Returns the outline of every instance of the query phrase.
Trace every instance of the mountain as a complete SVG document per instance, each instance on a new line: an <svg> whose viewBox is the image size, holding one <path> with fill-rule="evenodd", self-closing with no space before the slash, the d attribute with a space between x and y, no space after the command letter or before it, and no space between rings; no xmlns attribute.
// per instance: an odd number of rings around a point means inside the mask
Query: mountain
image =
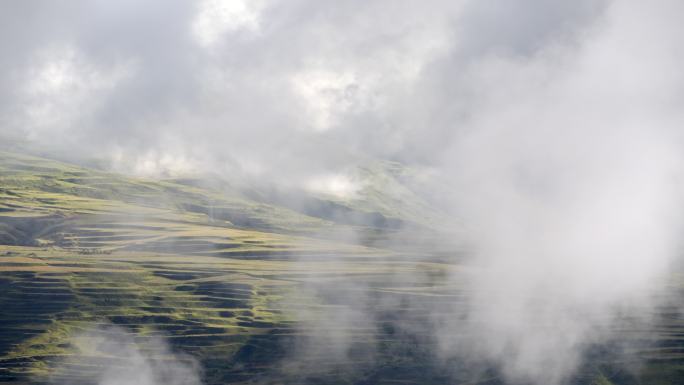
<svg viewBox="0 0 684 385"><path fill-rule="evenodd" d="M164 333L172 345L201 360L207 383L226 383L268 374L284 356L287 342L303 331L294 325L299 313L326 313L307 287L318 279L366 281L365 277L390 284L384 268L389 261L411 258L404 253L349 243L347 237L357 232L384 234L400 231L396 226L387 226L392 221L408 223L407 217L391 217L372 210L372 205L357 209L352 203L330 202L356 218L371 216L385 219L370 225L291 208L249 198L250 193L218 186L203 188L197 180L153 180L134 178L24 154L1 152L0 157L0 301L0 381L77 383L95 378L104 358L82 354L69 337L97 325L117 325L144 336ZM424 265L413 261L411 266L397 269L411 272ZM439 272L446 267L426 263L424 269ZM301 298L301 308L292 309L290 303ZM232 362L233 369L219 365L221 361Z"/></svg>
<svg viewBox="0 0 684 385"><path fill-rule="evenodd" d="M20 153L0 151L0 382L66 384L98 383L102 374L130 366L130 351L145 358L154 370L162 363L196 362L206 384L384 384L503 383L496 368L464 366L463 362L436 356L437 339L455 336L434 336L435 323L447 317L464 317L465 284L475 268L460 259L462 248L439 233L444 220L429 192L444 187L434 174L393 162L377 161L360 164L345 174L356 185L351 193L340 194L322 189L273 187L266 184L238 185L222 179L180 178L155 180L132 177ZM681 340L682 324L671 309L661 309L662 325L657 344L646 345L638 354L646 363L640 376L617 369L613 350L598 347L575 380L579 384L673 384L682 369ZM93 348L93 342L127 333L116 346L135 345L138 350ZM170 349L159 347L159 337ZM641 338L636 332L625 339Z"/></svg>

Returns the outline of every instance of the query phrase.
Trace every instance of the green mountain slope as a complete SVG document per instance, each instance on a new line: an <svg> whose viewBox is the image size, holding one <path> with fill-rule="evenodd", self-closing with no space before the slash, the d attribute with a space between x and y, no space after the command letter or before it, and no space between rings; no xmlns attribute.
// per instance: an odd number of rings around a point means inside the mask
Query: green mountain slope
<svg viewBox="0 0 684 385"><path fill-rule="evenodd" d="M287 345L303 332L294 326L299 311L315 316L327 308L303 288L318 279L376 281L380 291L392 281L385 270L389 260L406 258L391 251L326 240L325 234L352 231L344 225L235 195L172 182L136 179L20 154L0 153L0 304L4 310L0 317L0 381L76 383L94 378L109 357L85 357L72 342L72 337L99 325L120 325L144 339L163 333L173 346L201 360L207 383L237 383L268 374L287 376L278 369ZM429 263L414 263L394 268L392 273L422 269L439 273L447 267ZM305 308L292 312L293 300Z"/></svg>
<svg viewBox="0 0 684 385"><path fill-rule="evenodd" d="M144 180L26 155L0 151L0 383L93 384L104 369L118 365L125 368L126 358L115 352L85 350L73 338L117 325L136 337L132 339L156 361L169 360L164 351L155 350L154 340L162 335L174 349L200 362L206 384L434 384L455 383L504 384L495 368L472 368L436 357L435 319L458 316L466 295L461 284L474 272L457 261L458 250L429 236L431 228L442 221L424 190L439 184L425 181L425 175L394 163L381 162L359 167L355 172L363 186L354 195L343 197L314 193L294 199L293 192L239 189L187 180ZM660 309L653 319L662 319L659 329L635 353L643 364L641 372L624 371L610 350L597 348L572 384L675 384L684 369L684 323L674 307ZM342 339L350 345L340 353L327 351ZM625 331L627 341L643 338L639 331ZM394 237L391 243L380 242L383 237Z"/></svg>

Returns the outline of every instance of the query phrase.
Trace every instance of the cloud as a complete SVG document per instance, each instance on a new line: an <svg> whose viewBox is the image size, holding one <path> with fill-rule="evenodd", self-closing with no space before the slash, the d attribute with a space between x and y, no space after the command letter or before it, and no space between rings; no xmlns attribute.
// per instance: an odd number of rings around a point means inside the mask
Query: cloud
<svg viewBox="0 0 684 385"><path fill-rule="evenodd" d="M626 337L613 331L628 316L648 315L657 303L652 297L667 276L669 267L678 258L682 223L681 180L683 174L681 150L681 77L676 69L681 60L676 51L679 23L668 15L682 11L679 3L665 1L647 5L635 2L611 3L599 24L587 30L580 41L569 45L554 44L528 57L492 55L485 58L468 74L467 87L474 97L468 105L469 120L462 127L447 156L457 188L453 206L470 229L469 236L475 249L474 264L482 270L472 278L469 320L467 325L452 323L447 328L465 327L470 333L473 351L499 363L508 379L539 384L558 384L568 380L582 361L584 352L593 344ZM445 341L445 349L458 350L457 341Z"/></svg>
<svg viewBox="0 0 684 385"><path fill-rule="evenodd" d="M30 29L10 20L3 24L2 46L6 48L2 80L3 88L2 131L5 135L21 132L37 145L84 157L103 156L147 159L152 153L164 154L167 146L183 142L177 152L207 167L239 169L242 164L259 164L255 169L271 171L284 166L292 174L308 168L310 158L320 158L324 164L338 164L355 152L397 153L402 143L389 146L383 133L374 133L375 127L387 133L392 130L385 118L396 93L407 92L407 85L418 80L423 66L449 46L450 20L457 7L436 0L423 7L408 2L397 4L385 1L348 3L299 1L291 2L207 1L192 5L181 1L139 3L75 2L61 8L36 0L17 5L5 4L3 14L30 19L35 25ZM278 148L289 147L287 154Z"/></svg>
<svg viewBox="0 0 684 385"><path fill-rule="evenodd" d="M114 326L98 326L72 337L70 343L76 350L76 354L66 357L53 372L51 382L58 383L65 381L72 383L96 383L100 385L119 385L128 384L151 385L198 385L202 383L200 366L192 357L174 352L162 337L140 337Z"/></svg>
<svg viewBox="0 0 684 385"><path fill-rule="evenodd" d="M441 339L444 355L471 354L498 364L508 379L555 385L571 377L588 345L612 338L610 324L621 321L613 309L649 309L654 304L649 297L677 255L681 208L682 98L682 5L673 0L637 1L466 0L462 1L243 1L194 3L156 0L143 3L131 1L75 1L63 6L35 0L0 4L0 133L5 137L25 137L35 146L83 157L106 156L118 170L148 174L207 170L233 178L244 174L283 184L304 185L345 195L354 188L335 176L361 159L391 159L433 167L456 186L439 208L467 227L467 239L476 249L470 262L478 268L471 281L467 324L444 322L445 330L471 330L471 341Z"/></svg>
<svg viewBox="0 0 684 385"><path fill-rule="evenodd" d="M222 34L243 30L254 32L258 31L260 27L260 11L263 6L262 2L239 0L220 1L212 0L206 0L201 3L200 8L193 22L192 30L199 43L203 46L208 47L219 41Z"/></svg>
<svg viewBox="0 0 684 385"><path fill-rule="evenodd" d="M2 62L2 132L6 136L20 132L38 145L81 156L137 159L148 164L151 153L167 158L169 151L206 168L219 169L231 174L256 170L278 176L285 168L289 174L319 174L332 167L341 168L359 155L433 161L437 153L446 149L449 133L461 118L453 115L467 95L442 95L443 91L459 86L459 75L482 56L506 48L513 55L528 55L558 35L569 34L595 16L596 10L585 2L559 7L552 1L519 1L519 8L506 5L507 13L497 2L431 1L419 3L385 1L359 2L263 1L181 2L73 2L63 7L39 1L3 5L5 18L1 43L7 53ZM14 19L29 19L34 25L28 29ZM128 171L149 168L130 164ZM55 87L56 75L62 76L61 87ZM322 164L322 171L312 164Z"/></svg>

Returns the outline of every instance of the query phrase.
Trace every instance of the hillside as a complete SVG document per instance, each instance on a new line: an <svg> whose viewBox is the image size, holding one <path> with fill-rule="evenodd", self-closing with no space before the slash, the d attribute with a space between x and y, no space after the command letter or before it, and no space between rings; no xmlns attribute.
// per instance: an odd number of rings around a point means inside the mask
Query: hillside
<svg viewBox="0 0 684 385"><path fill-rule="evenodd" d="M320 194L302 199L342 210L351 216L322 215L320 210L307 210L305 206L285 207L266 195L200 187L187 181L137 179L31 156L4 152L0 157L0 382L22 383L83 384L96 382L102 370L129 365L122 353L84 349L73 337L118 326L135 336L130 340L159 362L172 359L153 342L161 335L186 361L196 360L203 369L202 380L208 384L429 384L458 383L503 384L496 368L465 368L460 360L437 357L433 323L441 317L459 316L466 294L457 282L466 282L472 270L452 257L460 251L425 245L425 238L408 236L434 219L433 214L419 215L430 206L404 179L407 171L390 162L361 169L368 181L376 179L352 199L338 199ZM684 323L673 308L664 308L655 316L663 319L654 343L645 344L638 354L647 364L639 376L620 370L611 351L598 348L576 380L576 384L674 384L684 367L681 335ZM386 247L377 239L401 233L403 246ZM354 232L371 234L363 245L339 235ZM363 218L370 214L384 220L354 223L350 218ZM628 340L643 338L638 331L626 331ZM388 188L397 193L386 199L381 193ZM341 352L332 348L343 341ZM393 219L402 226L389 226Z"/></svg>
<svg viewBox="0 0 684 385"><path fill-rule="evenodd" d="M0 160L0 282L3 289L0 298L4 311L0 319L0 381L75 382L94 378L105 357L81 357L70 338L97 325L119 325L140 335L142 339L163 333L172 345L201 359L208 383L250 381L259 373L272 370L263 362L278 363L286 353L281 340L292 340L302 331L293 325L296 313L320 313L310 291L297 288L315 281L314 272L322 272L326 279L360 280L366 283L368 276L382 283L388 261L408 258L391 251L341 243L334 234L352 232L348 225L313 217L285 208L171 181L141 180L20 154L1 153ZM413 263L393 271L423 269L439 273L446 267L428 263ZM293 301L308 309L288 309ZM220 362L233 362L234 369L226 369Z"/></svg>

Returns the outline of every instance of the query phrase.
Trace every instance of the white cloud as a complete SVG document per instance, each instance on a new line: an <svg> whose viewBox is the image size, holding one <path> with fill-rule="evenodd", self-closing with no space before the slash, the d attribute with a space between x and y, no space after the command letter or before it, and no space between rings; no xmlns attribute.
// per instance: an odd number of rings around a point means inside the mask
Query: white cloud
<svg viewBox="0 0 684 385"><path fill-rule="evenodd" d="M259 30L260 24L260 13L265 4L263 0L203 0L199 6L199 11L193 23L193 33L200 44L206 47L211 46L219 40L223 34L234 31L243 30L254 32Z"/></svg>
<svg viewBox="0 0 684 385"><path fill-rule="evenodd" d="M109 93L115 89L118 83L130 75L136 69L132 60L105 68L95 66L80 52L72 46L66 45L50 46L36 55L35 65L29 72L30 77L24 89L24 128L29 132L29 138L38 138L44 134L72 128L82 117L86 116L100 105Z"/></svg>
<svg viewBox="0 0 684 385"><path fill-rule="evenodd" d="M326 175L323 175L312 178L305 184L306 189L312 192L330 195L341 199L352 198L363 187L361 183L343 174L330 174Z"/></svg>
<svg viewBox="0 0 684 385"><path fill-rule="evenodd" d="M291 82L295 94L301 98L308 118L308 126L317 131L324 131L337 124L337 116L344 113L357 103L362 103L369 97L364 94L364 89L358 82L355 75L351 72L337 72L325 70L314 70L299 73L293 76Z"/></svg>

